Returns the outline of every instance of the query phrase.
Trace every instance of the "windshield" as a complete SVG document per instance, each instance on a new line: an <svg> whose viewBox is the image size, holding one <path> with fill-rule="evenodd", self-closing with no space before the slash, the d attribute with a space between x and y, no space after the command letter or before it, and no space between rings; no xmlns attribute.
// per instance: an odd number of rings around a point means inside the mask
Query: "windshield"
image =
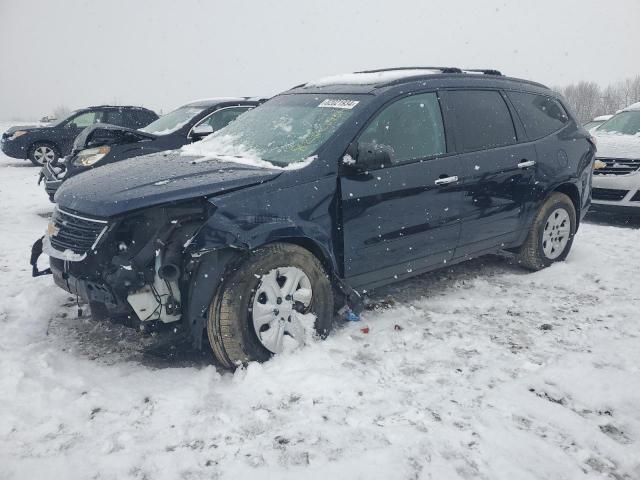
<svg viewBox="0 0 640 480"><path fill-rule="evenodd" d="M183 153L204 156L231 156L264 161L277 165L288 165L305 160L312 156L351 115L356 107L368 98L363 95L341 95L293 94L279 96L252 110L241 115L232 123L198 143L183 147Z"/></svg>
<svg viewBox="0 0 640 480"><path fill-rule="evenodd" d="M183 106L159 118L145 127L138 130L157 135L166 135L176 131L185 125L208 107Z"/></svg>
<svg viewBox="0 0 640 480"><path fill-rule="evenodd" d="M617 114L609 120L598 127L598 132L605 132L629 135L637 135L640 131L640 110L636 111L625 111Z"/></svg>

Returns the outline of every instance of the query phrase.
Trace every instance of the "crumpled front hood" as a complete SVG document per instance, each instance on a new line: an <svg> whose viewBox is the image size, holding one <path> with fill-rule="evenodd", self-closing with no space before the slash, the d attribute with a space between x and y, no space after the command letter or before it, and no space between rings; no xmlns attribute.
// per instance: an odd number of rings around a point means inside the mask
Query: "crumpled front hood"
<svg viewBox="0 0 640 480"><path fill-rule="evenodd" d="M103 166L78 175L64 182L54 198L60 207L103 218L115 216L125 212L171 202L219 194L271 180L277 177L282 171L245 165L219 160L206 160L201 157L185 156L176 151L139 157Z"/></svg>
<svg viewBox="0 0 640 480"><path fill-rule="evenodd" d="M597 149L596 158L613 158L636 159L640 159L640 135L628 135L600 132L596 131L595 134L597 142Z"/></svg>
<svg viewBox="0 0 640 480"><path fill-rule="evenodd" d="M72 152L74 153L87 148L91 148L103 145L109 145L119 140L118 135L122 136L128 134L128 140L124 143L133 143L144 140L156 140L158 136L141 131L125 127L102 123L97 123L85 128L76 138L74 142Z"/></svg>

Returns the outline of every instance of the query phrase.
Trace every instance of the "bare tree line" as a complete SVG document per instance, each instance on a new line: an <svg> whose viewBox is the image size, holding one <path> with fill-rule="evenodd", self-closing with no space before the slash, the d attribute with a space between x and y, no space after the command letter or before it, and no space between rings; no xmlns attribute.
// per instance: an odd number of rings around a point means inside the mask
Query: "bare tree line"
<svg viewBox="0 0 640 480"><path fill-rule="evenodd" d="M634 77L602 87L595 82L583 81L563 87L558 87L554 89L562 94L581 122L585 123L600 115L613 114L618 110L636 102L640 102L640 74Z"/></svg>

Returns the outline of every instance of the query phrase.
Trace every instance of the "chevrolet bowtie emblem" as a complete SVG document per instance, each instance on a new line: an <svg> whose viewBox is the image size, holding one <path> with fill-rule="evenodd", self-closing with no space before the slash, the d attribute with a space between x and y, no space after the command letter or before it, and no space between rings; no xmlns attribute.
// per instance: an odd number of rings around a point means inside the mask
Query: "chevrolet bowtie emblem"
<svg viewBox="0 0 640 480"><path fill-rule="evenodd" d="M48 236L54 236L58 234L59 230L59 229L53 222L49 222L47 228L46 232Z"/></svg>
<svg viewBox="0 0 640 480"><path fill-rule="evenodd" d="M599 160L595 160L593 167L594 170L605 168L608 165L604 162Z"/></svg>

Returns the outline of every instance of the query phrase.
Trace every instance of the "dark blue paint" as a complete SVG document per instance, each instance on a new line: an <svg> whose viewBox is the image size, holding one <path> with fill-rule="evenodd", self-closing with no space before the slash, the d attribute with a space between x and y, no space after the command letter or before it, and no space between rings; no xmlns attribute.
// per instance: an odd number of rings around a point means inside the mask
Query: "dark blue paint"
<svg viewBox="0 0 640 480"><path fill-rule="evenodd" d="M338 283L350 288L367 289L479 255L519 246L524 240L535 212L550 193L558 188L573 197L581 218L589 207L591 174L594 151L587 134L573 119L559 132L530 142L520 121L514 116L518 144L477 152L456 154L455 125L446 117L448 155L361 173L342 166L341 158L371 117L391 101L409 93L439 91L446 103L446 89L473 88L526 91L556 96L541 85L491 75L432 75L416 80L384 86L343 85L330 87L298 87L284 94L336 93L341 96L360 95L351 121L341 126L317 152L318 158L301 170L270 170L214 161L192 163L195 159L174 154L150 156L100 168L66 182L57 195L59 207L98 217L127 218L128 213L207 197L212 209L184 252L185 261L201 262L193 274L199 283L183 284L191 301L186 319L198 344L205 310L219 280L221 265L206 254L226 252L225 262L250 250L275 241L289 241L303 245L320 258ZM459 176L456 183L436 187L435 180L444 176ZM520 170L516 165L523 160L537 161L535 167ZM157 182L169 179L167 184L156 186Z"/></svg>

